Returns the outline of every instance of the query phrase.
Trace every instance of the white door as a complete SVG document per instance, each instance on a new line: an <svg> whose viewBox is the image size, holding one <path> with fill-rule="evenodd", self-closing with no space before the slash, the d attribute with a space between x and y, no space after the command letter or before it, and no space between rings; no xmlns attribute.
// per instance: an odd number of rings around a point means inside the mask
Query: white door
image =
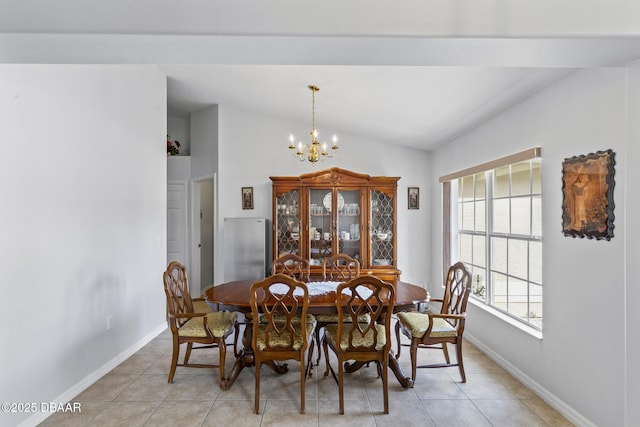
<svg viewBox="0 0 640 427"><path fill-rule="evenodd" d="M167 264L172 261L177 261L187 266L186 236L187 228L186 195L186 183L173 183L168 185L167 204Z"/></svg>

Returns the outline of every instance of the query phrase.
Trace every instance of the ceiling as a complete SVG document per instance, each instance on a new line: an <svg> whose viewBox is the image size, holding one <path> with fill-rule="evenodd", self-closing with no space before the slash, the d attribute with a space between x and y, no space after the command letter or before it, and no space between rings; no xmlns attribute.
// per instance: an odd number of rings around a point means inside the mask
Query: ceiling
<svg viewBox="0 0 640 427"><path fill-rule="evenodd" d="M283 130L283 145L291 131L306 144L310 137L312 106L312 94L307 85L313 84L321 89L315 96L315 116L320 139L328 141L332 134L342 135L353 133L374 138L386 142L428 150L485 120L533 91L565 74L565 69L482 68L462 67L296 66L213 66L205 65L189 66L161 66L169 77L168 92L170 114L180 115L214 103L222 105L230 104L236 107L290 121L292 126Z"/></svg>
<svg viewBox="0 0 640 427"><path fill-rule="evenodd" d="M311 125L311 93L306 86L313 84L321 87L316 96L316 126L322 137L355 134L430 151L579 68L619 66L640 57L640 3L623 0L580 0L521 2L462 0L455 2L431 0L392 2L377 0L325 1L320 4L296 0L248 0L232 2L217 0L114 0L107 2L80 0L32 0L28 2L5 2L0 17L0 63L29 63L156 64L168 75L168 106L170 114L181 116L213 104L228 105L291 122L283 136L284 144L290 130L300 139L307 138Z"/></svg>

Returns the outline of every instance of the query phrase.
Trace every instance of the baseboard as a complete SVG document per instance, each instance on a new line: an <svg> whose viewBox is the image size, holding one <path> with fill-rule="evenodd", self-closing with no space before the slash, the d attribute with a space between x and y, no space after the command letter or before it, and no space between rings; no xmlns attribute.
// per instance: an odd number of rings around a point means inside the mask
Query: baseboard
<svg viewBox="0 0 640 427"><path fill-rule="evenodd" d="M153 339L166 329L168 325L164 322L151 332L146 335L137 342L119 354L114 358L93 372L69 389L55 399L50 401L53 402L65 403L70 401L76 396L85 390L105 375L149 343ZM50 416L52 413L38 412L17 426L20 427L27 427L36 426Z"/></svg>
<svg viewBox="0 0 640 427"><path fill-rule="evenodd" d="M523 372L472 335L465 332L465 339L481 351L531 390L543 400L577 426L592 427L598 427L583 416L573 408L543 387Z"/></svg>

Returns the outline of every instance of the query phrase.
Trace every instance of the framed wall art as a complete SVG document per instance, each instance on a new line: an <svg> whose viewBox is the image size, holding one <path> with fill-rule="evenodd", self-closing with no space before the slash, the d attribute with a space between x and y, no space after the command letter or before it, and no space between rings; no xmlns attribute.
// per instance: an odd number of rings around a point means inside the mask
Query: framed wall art
<svg viewBox="0 0 640 427"><path fill-rule="evenodd" d="M565 159L562 166L562 188L563 196L562 233L566 236L594 239L599 240L603 239L609 240L613 237L614 221L614 178L615 154L611 149L578 156Z"/></svg>
<svg viewBox="0 0 640 427"><path fill-rule="evenodd" d="M242 209L254 209L253 192L253 187L242 187Z"/></svg>
<svg viewBox="0 0 640 427"><path fill-rule="evenodd" d="M419 188L417 187L408 187L408 209L419 209Z"/></svg>

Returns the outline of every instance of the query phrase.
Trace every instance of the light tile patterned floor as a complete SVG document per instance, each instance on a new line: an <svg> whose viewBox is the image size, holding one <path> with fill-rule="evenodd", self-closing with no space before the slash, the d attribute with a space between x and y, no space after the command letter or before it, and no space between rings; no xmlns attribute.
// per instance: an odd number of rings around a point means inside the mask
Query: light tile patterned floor
<svg viewBox="0 0 640 427"><path fill-rule="evenodd" d="M81 413L54 414L43 422L42 426L239 426L332 426L422 426L572 426L570 422L474 347L465 342L464 351L467 383L460 383L458 368L419 369L414 389L403 389L391 373L389 377L390 415L383 414L381 382L373 366L345 376L345 415L338 415L338 387L331 376L324 377L324 356L306 384L306 414L299 414L299 371L296 362L290 362L290 373L279 375L264 366L261 371L261 414L254 414L254 368L244 369L230 390L222 391L218 386L218 369L178 368L172 385L167 383L171 354L171 334L167 329L142 349L73 399L81 404ZM437 350L420 350L419 363L443 362L442 352ZM192 352L192 361L216 361L218 356L215 348ZM410 373L409 349L403 346L400 362L406 374ZM230 347L227 356L227 373L233 364L233 353ZM449 353L455 358L455 350L452 346Z"/></svg>

